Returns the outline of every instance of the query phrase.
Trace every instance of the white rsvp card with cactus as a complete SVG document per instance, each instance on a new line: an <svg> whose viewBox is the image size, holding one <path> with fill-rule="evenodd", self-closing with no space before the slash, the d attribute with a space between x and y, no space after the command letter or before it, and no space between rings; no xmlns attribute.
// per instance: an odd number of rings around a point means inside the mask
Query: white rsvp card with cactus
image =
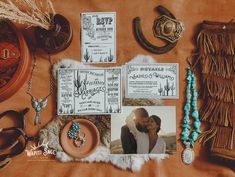
<svg viewBox="0 0 235 177"><path fill-rule="evenodd" d="M81 49L82 59L81 59L84 64L101 63L116 63L116 12L91 12L89 13L81 13Z"/></svg>
<svg viewBox="0 0 235 177"><path fill-rule="evenodd" d="M178 63L158 63L154 64L127 64L126 67L126 81L125 94L126 98L149 98L170 99L178 99L179 97L179 93L178 77L179 79Z"/></svg>
<svg viewBox="0 0 235 177"><path fill-rule="evenodd" d="M58 115L71 115L94 114L101 114L120 113L122 104L122 81L121 83L122 75L121 77L122 71L120 67L116 67L112 68L100 68L78 69L58 69L58 105L57 107Z"/></svg>

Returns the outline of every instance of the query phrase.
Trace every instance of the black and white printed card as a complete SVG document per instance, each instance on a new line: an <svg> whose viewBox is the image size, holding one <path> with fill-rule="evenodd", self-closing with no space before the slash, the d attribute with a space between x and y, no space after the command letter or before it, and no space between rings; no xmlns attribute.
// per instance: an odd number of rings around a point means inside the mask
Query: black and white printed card
<svg viewBox="0 0 235 177"><path fill-rule="evenodd" d="M102 114L121 113L122 97L121 90L122 92L121 77L121 68L115 67L116 68L94 69L59 69L58 72L58 115L69 115L92 114Z"/></svg>
<svg viewBox="0 0 235 177"><path fill-rule="evenodd" d="M82 59L81 59L84 64L101 63L116 63L116 13L114 12L92 12L90 13L82 13L81 16L81 47Z"/></svg>
<svg viewBox="0 0 235 177"><path fill-rule="evenodd" d="M128 98L153 98L174 99L178 99L179 97L179 93L178 76L179 78L178 69L178 64L176 63L160 63L156 64L127 64L126 67L126 81L125 96Z"/></svg>

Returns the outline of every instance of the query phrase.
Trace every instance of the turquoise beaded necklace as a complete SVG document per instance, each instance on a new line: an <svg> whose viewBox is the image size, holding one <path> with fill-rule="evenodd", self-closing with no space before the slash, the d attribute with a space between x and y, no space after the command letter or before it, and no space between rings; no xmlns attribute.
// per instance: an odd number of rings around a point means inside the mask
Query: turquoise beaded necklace
<svg viewBox="0 0 235 177"><path fill-rule="evenodd" d="M181 139L182 143L186 146L182 154L182 159L184 163L188 165L192 163L194 159L194 152L193 150L194 144L198 137L200 133L201 133L200 128L201 123L199 119L199 115L197 105L197 100L198 94L196 88L196 78L192 71L190 67L188 67L187 72L187 77L186 100L184 108L184 116L182 124L182 128ZM193 126L194 128L191 133L191 138L190 135L190 128L191 130L190 121L190 113L192 113L191 116L194 120ZM192 110L191 112L191 108L192 106Z"/></svg>

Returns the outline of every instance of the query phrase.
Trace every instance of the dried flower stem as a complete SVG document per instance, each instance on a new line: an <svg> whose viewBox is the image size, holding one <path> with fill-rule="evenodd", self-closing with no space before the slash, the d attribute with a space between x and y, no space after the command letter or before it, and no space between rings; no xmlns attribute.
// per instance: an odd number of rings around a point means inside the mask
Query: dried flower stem
<svg viewBox="0 0 235 177"><path fill-rule="evenodd" d="M51 0L47 0L45 6L45 8L42 2L38 2L35 0L15 0L14 4L12 0L8 0L5 2L1 2L0 0L0 19L7 19L21 24L25 24L29 26L27 27L34 26L38 26L47 30L51 29L52 18L50 14L51 12L53 16L55 15L55 11L52 3ZM24 10L26 8L29 10Z"/></svg>

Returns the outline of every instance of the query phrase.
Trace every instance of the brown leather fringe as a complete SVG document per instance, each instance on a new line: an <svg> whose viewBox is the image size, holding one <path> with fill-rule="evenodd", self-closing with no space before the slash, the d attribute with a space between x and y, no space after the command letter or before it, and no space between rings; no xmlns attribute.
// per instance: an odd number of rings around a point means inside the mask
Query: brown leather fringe
<svg viewBox="0 0 235 177"><path fill-rule="evenodd" d="M201 121L209 122L211 126L210 129L202 133L199 137L199 141L204 144L209 141L211 141L211 151L214 155L223 157L227 159L234 159L235 153L235 89L235 23L225 23L204 21L202 24L202 28L197 40L198 44L198 57L195 61L200 64L200 66L202 73L202 79L201 94L203 102L200 112Z"/></svg>
<svg viewBox="0 0 235 177"><path fill-rule="evenodd" d="M235 104L235 82L227 79L223 79L219 77L213 76L214 75L203 74L203 78L202 76L203 82L203 86L201 89L201 94L203 99L205 99L209 97L215 99L219 101L231 103Z"/></svg>
<svg viewBox="0 0 235 177"><path fill-rule="evenodd" d="M206 55L210 54L211 55L234 55L235 53L235 49L234 45L235 39L235 33L227 33L224 31L216 33L212 33L207 31L202 31L199 35L198 41L200 46L199 47L200 53L202 53Z"/></svg>
<svg viewBox="0 0 235 177"><path fill-rule="evenodd" d="M217 132L217 128L215 125L213 128L212 126L209 130L205 131L199 135L198 140L200 144L201 142L203 146L204 145L210 140L214 137L215 137L215 136Z"/></svg>
<svg viewBox="0 0 235 177"><path fill-rule="evenodd" d="M227 79L234 79L235 75L235 55L223 55L225 56L219 55L206 55L202 54L201 56L200 54L200 60L202 68L202 73L204 74L208 74L213 75Z"/></svg>
<svg viewBox="0 0 235 177"><path fill-rule="evenodd" d="M209 141L212 139L212 148L225 148L231 150L232 150L234 145L235 145L235 141L234 137L235 129L230 127L218 126L212 126L209 130L202 133L198 138L199 142L203 144L204 145Z"/></svg>
<svg viewBox="0 0 235 177"><path fill-rule="evenodd" d="M217 127L217 132L212 144L212 147L215 148L224 148L232 150L234 145L234 130L235 132L234 128L226 127L219 127L221 126Z"/></svg>
<svg viewBox="0 0 235 177"><path fill-rule="evenodd" d="M201 108L200 112L201 120L204 121L211 123L213 125L225 126L234 127L234 123L233 119L235 119L234 104L228 103L223 102L211 99L206 99L208 100L205 100L202 107Z"/></svg>

